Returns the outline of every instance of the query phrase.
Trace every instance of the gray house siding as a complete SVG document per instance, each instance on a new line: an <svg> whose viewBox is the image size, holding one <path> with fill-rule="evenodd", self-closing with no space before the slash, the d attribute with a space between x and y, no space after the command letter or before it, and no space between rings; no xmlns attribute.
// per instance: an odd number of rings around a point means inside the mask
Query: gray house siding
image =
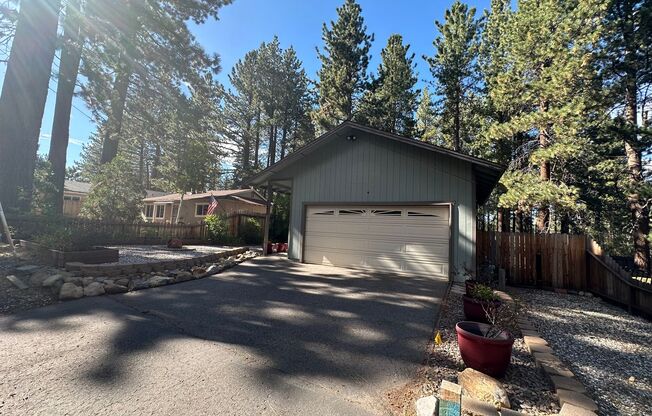
<svg viewBox="0 0 652 416"><path fill-rule="evenodd" d="M292 178L292 197L289 233L289 258L302 260L303 228L304 205L314 203L353 203L448 202L452 203L452 272L459 274L465 267L474 270L476 213L475 188L471 163L375 136L369 133L358 134L356 141L349 141L344 137L339 137L312 154L299 161L286 172L287 177Z"/></svg>

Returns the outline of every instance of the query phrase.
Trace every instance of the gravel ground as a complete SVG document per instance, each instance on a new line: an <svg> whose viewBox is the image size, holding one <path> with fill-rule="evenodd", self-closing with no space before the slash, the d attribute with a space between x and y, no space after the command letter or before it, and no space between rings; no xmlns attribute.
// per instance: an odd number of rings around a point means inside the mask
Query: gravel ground
<svg viewBox="0 0 652 416"><path fill-rule="evenodd" d="M119 261L112 264L130 264L150 262L154 262L198 257L231 249L235 247L223 246L211 246L193 245L185 246L180 250L172 250L162 245L157 246L147 245L125 245L123 246L112 246L109 248L119 249Z"/></svg>
<svg viewBox="0 0 652 416"><path fill-rule="evenodd" d="M590 397L596 401L602 415L652 415L652 322L630 315L624 310L606 303L597 298L535 290L520 289L512 291L527 304L527 312L531 322L554 350L556 355L574 372L579 380L587 387Z"/></svg>
<svg viewBox="0 0 652 416"><path fill-rule="evenodd" d="M21 273L16 272L16 267L30 263L25 261L15 259L9 250L0 250L0 315L13 313L34 308L51 304L58 302L57 298L49 289L30 287L24 290L17 287L6 278L7 275L18 275L27 285L28 281Z"/></svg>
<svg viewBox="0 0 652 416"><path fill-rule="evenodd" d="M518 411L533 415L553 415L559 412L559 407L551 386L542 373L538 370L532 357L527 350L520 334L515 334L516 338L514 343L511 363L506 375L500 380L508 393L512 410ZM428 360L428 368L425 375L426 382L422 389L425 394L437 394L440 383L444 379L457 383L457 373L465 368L459 352L455 327L456 322L464 320L462 301L464 287L460 285L454 285L448 297L446 304L442 306L439 325L443 343L438 346L434 346Z"/></svg>

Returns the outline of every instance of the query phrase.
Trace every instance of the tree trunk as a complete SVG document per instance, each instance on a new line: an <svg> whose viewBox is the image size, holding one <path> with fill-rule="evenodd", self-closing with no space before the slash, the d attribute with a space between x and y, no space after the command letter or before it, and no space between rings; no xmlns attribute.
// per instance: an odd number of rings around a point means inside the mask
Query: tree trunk
<svg viewBox="0 0 652 416"><path fill-rule="evenodd" d="M27 211L31 203L34 170L40 130L48 89L51 68L56 46L58 19L60 0L34 0L21 2L15 34L6 70L0 101L0 198L6 209L17 209Z"/></svg>
<svg viewBox="0 0 652 416"><path fill-rule="evenodd" d="M460 106L461 94L457 98L455 105L454 118L454 124L453 145L453 150L458 151L460 150Z"/></svg>
<svg viewBox="0 0 652 416"><path fill-rule="evenodd" d="M550 216L550 207L541 205L538 210L536 224L538 233L544 233L548 231ZM541 164L539 168L540 180L544 182L550 181L551 175L550 169L551 169L549 161L545 160ZM550 139L550 133L549 128L546 126L539 129L539 144L540 148L544 148L548 146ZM546 112L548 108L548 102L542 102L539 109L540 112Z"/></svg>
<svg viewBox="0 0 652 416"><path fill-rule="evenodd" d="M160 176L160 170L161 158L161 147L158 141L155 145L154 155L152 163L151 176L152 179L158 179Z"/></svg>
<svg viewBox="0 0 652 416"><path fill-rule="evenodd" d="M253 167L255 171L258 170L259 166L260 146L260 129L261 113L259 108L257 112L256 127L256 131L254 151L254 156Z"/></svg>
<svg viewBox="0 0 652 416"><path fill-rule="evenodd" d="M276 157L276 135L277 133L276 126L272 125L271 127L270 125L270 132L268 148L268 163L267 165L268 167L275 163Z"/></svg>
<svg viewBox="0 0 652 416"><path fill-rule="evenodd" d="M66 156L69 139L69 128L72 103L83 47L83 38L81 34L80 8L81 0L69 0L66 10L65 20L57 87L56 99L50 145L48 157L52 167L56 190L55 209L58 214L63 214L63 196L66 167Z"/></svg>
<svg viewBox="0 0 652 416"><path fill-rule="evenodd" d="M107 119L107 124L104 137L100 162L102 164L110 162L117 156L126 102L129 84L132 73L127 57L123 53L120 66L114 84L113 90L111 97L110 113Z"/></svg>
<svg viewBox="0 0 652 416"><path fill-rule="evenodd" d="M632 235L634 246L634 262L637 268L649 275L650 271L650 247L648 236L650 230L649 221L649 209L639 193L640 188L644 181L643 176L641 151L638 145L637 122L637 96L636 73L627 74L625 104L625 117L628 131L624 143L627 160L627 167L629 175L630 194L628 196L628 206L631 214L633 225Z"/></svg>

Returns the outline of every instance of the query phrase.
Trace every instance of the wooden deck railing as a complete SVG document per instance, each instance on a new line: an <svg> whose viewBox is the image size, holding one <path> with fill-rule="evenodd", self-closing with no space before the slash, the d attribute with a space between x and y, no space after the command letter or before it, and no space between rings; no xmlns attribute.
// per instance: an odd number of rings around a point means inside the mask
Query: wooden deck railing
<svg viewBox="0 0 652 416"><path fill-rule="evenodd" d="M623 305L631 311L637 311L652 317L652 284L642 283L640 279L635 279L626 271L595 242L590 237L582 235L506 233L478 231L477 246L477 265L487 261L505 270L507 280L511 285L550 288L570 289L580 291L587 291Z"/></svg>

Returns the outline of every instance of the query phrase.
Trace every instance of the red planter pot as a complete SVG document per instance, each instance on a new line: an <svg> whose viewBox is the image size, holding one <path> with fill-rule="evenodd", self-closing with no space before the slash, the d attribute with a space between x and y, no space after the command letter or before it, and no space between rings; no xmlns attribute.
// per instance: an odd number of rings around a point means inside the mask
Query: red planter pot
<svg viewBox="0 0 652 416"><path fill-rule="evenodd" d="M288 248L288 244L286 243L279 243L278 247L278 251L281 252L287 252Z"/></svg>
<svg viewBox="0 0 652 416"><path fill-rule="evenodd" d="M467 320L471 321L487 323L487 318L485 310L490 304L489 302L483 302L466 295L463 295L463 307L465 316ZM493 307L499 307L501 303L500 301L493 301Z"/></svg>
<svg viewBox="0 0 652 416"><path fill-rule="evenodd" d="M456 324L457 338L461 356L466 366L496 378L502 377L505 373L510 362L513 343L514 339L510 333L506 331L501 332L497 338L487 338L482 335L489 330L490 325L476 322L463 321Z"/></svg>
<svg viewBox="0 0 652 416"><path fill-rule="evenodd" d="M276 243L268 243L267 248L267 252L270 253L276 253L278 249L278 244Z"/></svg>

